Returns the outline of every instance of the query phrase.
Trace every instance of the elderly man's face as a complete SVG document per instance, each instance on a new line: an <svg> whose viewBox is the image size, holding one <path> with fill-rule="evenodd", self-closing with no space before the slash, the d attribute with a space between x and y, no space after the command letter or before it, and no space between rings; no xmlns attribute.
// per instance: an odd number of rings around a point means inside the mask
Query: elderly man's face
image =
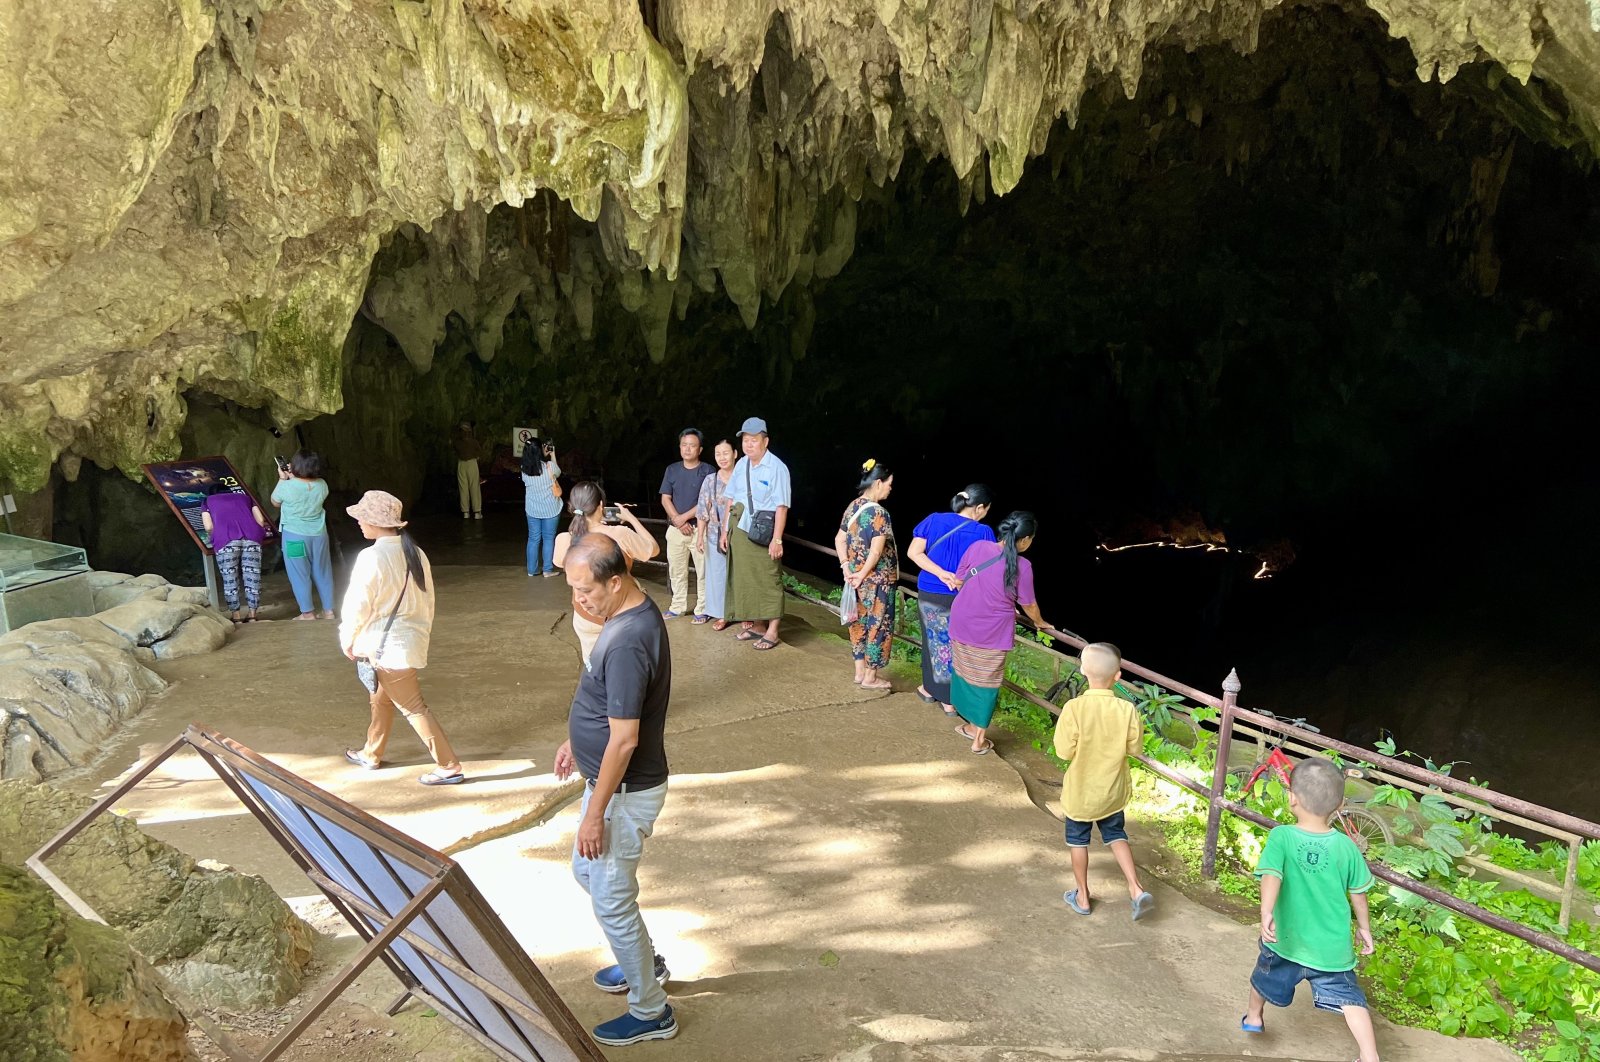
<svg viewBox="0 0 1600 1062"><path fill-rule="evenodd" d="M755 458L762 456L766 451L768 443L768 436L763 433L746 433L741 436L741 447L745 455Z"/></svg>
<svg viewBox="0 0 1600 1062"><path fill-rule="evenodd" d="M566 579L578 604L586 611L602 620L609 619L619 608L625 596L623 589L623 579L619 576L603 581L597 580L586 563L573 560L565 569Z"/></svg>

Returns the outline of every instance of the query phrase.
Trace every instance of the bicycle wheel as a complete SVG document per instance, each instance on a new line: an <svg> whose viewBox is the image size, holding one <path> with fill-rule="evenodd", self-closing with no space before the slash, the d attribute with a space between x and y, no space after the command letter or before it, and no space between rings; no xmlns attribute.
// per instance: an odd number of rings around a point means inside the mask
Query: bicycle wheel
<svg viewBox="0 0 1600 1062"><path fill-rule="evenodd" d="M1343 808L1335 817L1335 823L1349 835L1364 856L1374 844L1390 845L1394 843L1393 832L1388 823L1378 815L1365 808Z"/></svg>

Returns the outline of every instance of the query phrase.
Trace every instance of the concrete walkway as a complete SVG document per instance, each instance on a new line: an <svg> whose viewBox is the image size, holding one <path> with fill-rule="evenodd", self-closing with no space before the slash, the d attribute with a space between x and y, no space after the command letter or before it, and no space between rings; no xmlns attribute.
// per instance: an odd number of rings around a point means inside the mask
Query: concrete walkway
<svg viewBox="0 0 1600 1062"><path fill-rule="evenodd" d="M685 620L671 623L676 680L667 736L674 781L641 875L647 920L674 973L670 990L682 1027L678 1039L611 1051L612 1056L690 1060L845 1060L1350 1059L1355 1052L1339 1017L1314 1012L1307 998L1270 1016L1267 1036L1247 1038L1236 1029L1256 948L1254 932L1152 880L1156 913L1135 926L1111 861L1097 849L1091 874L1100 899L1091 918L1075 917L1059 899L1070 876L1058 824L1031 802L999 732L999 755L972 757L941 714L909 694L867 695L850 683L850 663L831 616L808 610L785 627L792 643L767 655ZM346 766L339 751L362 740L366 697L335 645L332 623L267 622L242 628L224 651L162 666L176 687L111 746L100 765L68 783L87 792L106 786L194 720L213 727L458 859L585 1023L619 1014L619 1002L587 985L593 969L612 960L567 866L577 807L549 772L579 667L563 581L526 578L518 567L455 566L435 551L439 614L424 691L467 765L472 784L434 791L414 783L427 764L421 746L402 723L390 747L393 766L367 773ZM283 895L302 898L315 891L197 759L172 761L123 803L150 831L190 852L263 874ZM1395 1062L1483 1062L1516 1058L1501 1046L1380 1025L1384 1057ZM413 1057L483 1058L452 1030ZM351 999L376 1002L395 993L388 973L374 969Z"/></svg>

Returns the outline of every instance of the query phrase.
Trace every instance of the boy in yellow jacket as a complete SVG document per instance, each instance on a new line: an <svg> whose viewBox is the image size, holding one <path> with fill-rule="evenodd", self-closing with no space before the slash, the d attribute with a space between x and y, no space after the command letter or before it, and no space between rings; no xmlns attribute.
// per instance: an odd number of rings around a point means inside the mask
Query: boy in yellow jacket
<svg viewBox="0 0 1600 1062"><path fill-rule="evenodd" d="M1143 728L1135 707L1114 694L1114 685L1120 677L1121 651L1109 642L1086 645L1080 657L1080 669L1090 685L1088 691L1064 705L1056 727L1054 743L1057 756L1070 762L1065 774L1061 805L1065 820L1065 839L1070 851L1076 887L1062 896L1072 911L1085 917L1092 912L1088 878L1088 848L1094 826L1099 829L1102 842L1108 845L1126 880L1132 903L1132 919L1137 921L1152 908L1155 898L1140 885L1125 829L1124 810L1131 794L1131 777L1128 757L1142 751Z"/></svg>

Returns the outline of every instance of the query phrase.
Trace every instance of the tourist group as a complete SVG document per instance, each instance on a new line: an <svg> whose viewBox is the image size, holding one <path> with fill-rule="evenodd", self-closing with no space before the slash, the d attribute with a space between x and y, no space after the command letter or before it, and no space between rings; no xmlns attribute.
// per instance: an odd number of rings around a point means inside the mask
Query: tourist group
<svg viewBox="0 0 1600 1062"><path fill-rule="evenodd" d="M585 780L571 864L616 959L592 978L599 990L627 995L628 1011L592 1030L598 1043L617 1046L673 1037L679 1028L665 988L670 972L654 947L639 906L638 866L665 800L669 777L665 740L672 662L666 623L679 618L727 631L760 653L777 648L784 610L783 541L791 497L790 470L769 448L768 424L752 416L731 441L713 444L714 465L702 461L703 434L686 428L660 484L672 600L662 612L632 576L633 564L657 556L658 542L628 506L610 506L599 483L582 480L563 493L557 454L548 444L524 448L528 576L566 575L583 663L554 773ZM1297 822L1271 831L1257 867L1261 885L1260 949L1239 1028L1247 1035L1264 1031L1264 1005L1288 1006L1300 981L1309 982L1316 1008L1342 1013L1366 1062L1380 1060L1366 1000L1355 976L1354 914L1364 955L1373 952L1365 893L1374 881L1358 848L1329 822L1343 801L1344 776L1328 761L1312 757L1292 774L1290 800ZM990 529L991 493L984 484L969 484L914 527L906 555L919 570L917 601L922 634L920 698L941 708L972 753L984 756L1020 608L1037 629L1053 630L1040 614L1028 552L1039 530L1032 512L1012 511ZM344 756L359 768L379 768L397 709L426 746L436 766L418 779L429 786L458 785L468 777L419 689L434 615L434 587L427 557L406 532L399 499L371 490L347 510L371 544L357 556L339 613L339 643L370 695L367 741ZM1088 850L1096 830L1126 879L1132 920L1141 920L1155 903L1139 879L1124 822L1131 791L1130 756L1143 750L1143 726L1135 707L1115 693L1122 660L1117 647L1101 641L1079 654L1087 691L1063 706L1055 733L1055 753L1067 763L1061 801L1074 884L1061 898L1068 912L1090 917L1096 905L1088 882ZM863 464L835 536L857 685L886 692L900 556L886 502L895 484L891 469L871 458ZM327 495L315 454L299 453L284 468L271 500L282 509L286 562L303 619L313 619L312 586L330 617L332 576L321 506ZM259 595L259 529L266 521L245 495L208 498L208 526L238 572L224 572L224 589L238 619L240 573L251 617ZM463 516L481 515L475 463L460 475ZM689 607L690 569L697 596Z"/></svg>

